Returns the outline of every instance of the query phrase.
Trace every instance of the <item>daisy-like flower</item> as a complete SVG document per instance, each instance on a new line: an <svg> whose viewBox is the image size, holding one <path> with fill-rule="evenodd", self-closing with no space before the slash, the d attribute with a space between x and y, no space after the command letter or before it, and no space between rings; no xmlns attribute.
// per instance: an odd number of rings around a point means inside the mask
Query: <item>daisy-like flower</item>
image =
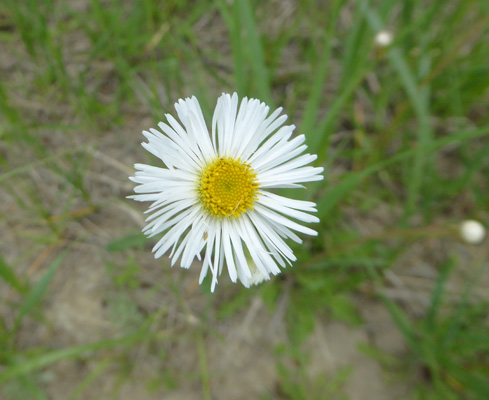
<svg viewBox="0 0 489 400"><path fill-rule="evenodd" d="M246 288L279 273L283 267L297 259L284 239L302 243L296 232L315 236L317 232L292 220L308 223L319 222L318 218L308 213L316 211L314 203L287 198L270 192L273 188L299 188L301 183L320 180L323 169L308 166L317 156L308 154L302 155L306 148L304 134L291 139L295 126L283 126L287 116L281 115L282 107L269 115L269 107L258 100L244 98L238 108L238 95L223 94L218 100L213 117L210 135L199 104L195 97L180 100L174 105L182 125L170 114L165 115L169 124L158 123L162 133L154 128L143 132L148 141L143 147L162 161L162 166L135 164L136 172L130 179L139 184L131 198L138 201L152 201L144 233L151 237L163 234L152 250L157 259L169 250L173 266L179 259L181 268L189 268L195 258L202 261L200 284L210 270L212 275L211 290L214 291L218 277L226 266L232 282L240 280Z"/></svg>

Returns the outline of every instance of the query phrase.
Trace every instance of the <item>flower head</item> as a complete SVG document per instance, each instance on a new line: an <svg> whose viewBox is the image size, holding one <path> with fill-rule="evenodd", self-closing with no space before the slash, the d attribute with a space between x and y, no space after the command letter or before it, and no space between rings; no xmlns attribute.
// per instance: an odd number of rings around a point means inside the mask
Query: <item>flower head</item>
<svg viewBox="0 0 489 400"><path fill-rule="evenodd" d="M316 159L316 155L302 154L306 148L304 134L291 139L295 126L282 126L287 118L280 107L269 116L269 107L258 100L245 98L238 105L238 95L223 94L218 100L213 116L211 135L208 130L196 97L179 100L175 105L181 124L170 114L165 115L169 124L159 123L162 133L154 128L142 133L149 141L142 146L162 161L161 167L136 163L136 176L129 178L140 185L134 187L137 194L130 197L136 200L153 202L148 211L147 225L143 231L150 237L163 234L153 249L156 259L169 251L173 266L179 259L181 267L189 268L195 258L202 261L200 284L210 269L212 275L211 290L214 291L218 278L225 266L233 283L238 279L247 287L280 272L280 268L297 259L284 239L301 240L293 231L316 236L315 231L292 220L309 223L318 222L318 218L308 213L317 211L313 202L290 199L273 193L269 189L302 187L300 183L321 180L323 168L306 166Z"/></svg>
<svg viewBox="0 0 489 400"><path fill-rule="evenodd" d="M378 48L383 48L387 47L391 45L393 41L393 35L390 31L384 30L377 32L374 38L374 42L376 46L380 47Z"/></svg>
<svg viewBox="0 0 489 400"><path fill-rule="evenodd" d="M474 220L465 220L460 224L459 229L461 238L468 244L480 244L484 240L486 233L484 226L478 221Z"/></svg>

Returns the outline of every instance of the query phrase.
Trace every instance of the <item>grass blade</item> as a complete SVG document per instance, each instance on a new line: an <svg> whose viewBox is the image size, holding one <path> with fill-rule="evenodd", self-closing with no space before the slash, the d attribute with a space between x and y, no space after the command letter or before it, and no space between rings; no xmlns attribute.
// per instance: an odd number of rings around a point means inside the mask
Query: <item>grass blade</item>
<svg viewBox="0 0 489 400"><path fill-rule="evenodd" d="M328 65L331 55L335 24L337 20L339 11L341 9L342 1L335 1L333 6L329 24L325 33L325 42L321 54L322 54L310 89L310 93L304 111L300 127L302 131L306 133L312 129L316 121L321 105L321 98L328 71Z"/></svg>
<svg viewBox="0 0 489 400"><path fill-rule="evenodd" d="M35 285L30 290L21 306L18 314L16 318L14 326L14 333L20 325L24 316L28 314L40 301L44 295L56 271L64 258L66 253L62 253L55 259L48 269Z"/></svg>
<svg viewBox="0 0 489 400"><path fill-rule="evenodd" d="M98 376L103 373L110 364L108 360L104 360L97 365L90 372L87 377L86 377L79 383L70 396L67 400L75 400L80 398L85 390L89 387Z"/></svg>
<svg viewBox="0 0 489 400"><path fill-rule="evenodd" d="M426 321L427 329L430 330L434 329L439 307L441 303L444 291L446 281L449 277L452 270L455 265L455 261L452 259L448 259L442 266L435 287L433 291L431 300L427 314Z"/></svg>
<svg viewBox="0 0 489 400"><path fill-rule="evenodd" d="M128 235L116 239L112 241L107 244L106 249L111 252L119 252L127 250L133 248L137 248L142 249L147 243L147 239L142 232L138 231L137 233L132 233Z"/></svg>
<svg viewBox="0 0 489 400"><path fill-rule="evenodd" d="M0 278L10 285L12 288L16 289L19 293L23 294L27 291L27 287L17 276L12 269L6 262L0 254Z"/></svg>
<svg viewBox="0 0 489 400"><path fill-rule="evenodd" d="M250 66L253 72L253 77L255 81L256 87L254 88L261 100L267 103L273 109L273 103L270 89L270 85L268 73L263 54L263 50L257 27L255 23L251 6L249 0L236 0L234 5L238 10L241 25L243 26L246 33L246 41L250 55Z"/></svg>
<svg viewBox="0 0 489 400"><path fill-rule="evenodd" d="M88 352L115 347L121 345L134 343L149 338L145 331L119 338L106 340L97 342L56 350L30 358L22 360L17 363L10 366L0 372L0 383L31 373L62 360L76 358Z"/></svg>
<svg viewBox="0 0 489 400"><path fill-rule="evenodd" d="M483 128L467 132L461 132L447 137L441 138L427 145L417 147L413 149L409 149L390 158L373 165L359 172L347 174L345 179L322 195L321 199L317 200L318 212L318 217L323 218L332 210L334 206L361 183L362 180L386 167L411 157L418 152L422 150L424 154L428 155L432 152L437 150L451 143L463 142L470 139L474 139L485 136L489 133L489 127Z"/></svg>
<svg viewBox="0 0 489 400"><path fill-rule="evenodd" d="M217 2L217 6L221 15L224 20L229 32L233 58L234 70L234 75L237 93L241 96L246 96L246 78L244 68L244 59L245 61L243 46L241 39L241 23L239 9L238 7L234 6L231 14L226 6L223 2Z"/></svg>
<svg viewBox="0 0 489 400"><path fill-rule="evenodd" d="M408 317L404 311L391 300L384 296L383 295L382 299L393 319L393 320L401 333L412 348L413 349L417 349L418 347L416 339L416 333Z"/></svg>
<svg viewBox="0 0 489 400"><path fill-rule="evenodd" d="M427 86L420 88L413 73L399 48L393 46L388 53L388 59L397 73L411 103L418 122L418 126L416 130L417 145L427 146L433 141L433 134L430 121L429 104L429 89ZM420 147L418 151L413 155L414 159L410 173L407 178L408 179L407 186L408 190L405 213L406 217L413 213L419 198L420 193L423 187L424 178L429 174L426 152ZM370 26L375 33L383 29L384 25L377 14L369 5L367 1L358 1L359 5L364 13ZM429 65L429 60L427 55L422 57L422 73L427 76Z"/></svg>
<svg viewBox="0 0 489 400"><path fill-rule="evenodd" d="M320 122L318 128L311 134L307 135L307 142L311 152L318 154L318 159L320 163L324 162L327 152L327 146L330 136L333 131L337 117L349 99L364 77L367 71L365 70L361 70L353 77L347 83L341 90L341 91L332 104L327 113Z"/></svg>

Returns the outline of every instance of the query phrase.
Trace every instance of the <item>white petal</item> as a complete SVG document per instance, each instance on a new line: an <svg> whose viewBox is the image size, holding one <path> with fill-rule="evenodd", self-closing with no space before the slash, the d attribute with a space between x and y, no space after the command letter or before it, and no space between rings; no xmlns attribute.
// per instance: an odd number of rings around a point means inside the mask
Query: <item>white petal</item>
<svg viewBox="0 0 489 400"><path fill-rule="evenodd" d="M272 136L261 145L252 156L245 160L253 166L255 160L268 153L273 146L281 140L288 140L291 136L295 127L293 126L286 126L279 129L279 131Z"/></svg>
<svg viewBox="0 0 489 400"><path fill-rule="evenodd" d="M306 167L302 167L295 170L276 174L270 173L265 177L261 174L258 176L260 187L277 187L277 185L296 183L308 182L322 180L323 176L319 174L323 172L323 168Z"/></svg>
<svg viewBox="0 0 489 400"><path fill-rule="evenodd" d="M307 149L306 145L301 145L305 140L305 136L301 135L290 141L282 140L278 143L267 153L253 162L253 167L259 172L268 170L276 166L293 159Z"/></svg>
<svg viewBox="0 0 489 400"><path fill-rule="evenodd" d="M246 160L256 151L258 147L268 136L282 125L287 119L286 115L277 118L283 108L279 108L272 113L269 117L264 120L257 130L260 133L256 135L247 143L243 143L240 147L238 153L242 155L242 159Z"/></svg>
<svg viewBox="0 0 489 400"><path fill-rule="evenodd" d="M213 269L213 275L211 285L211 292L214 292L217 281L218 269L220 261L221 255L221 229L216 229L215 234L214 260L213 264L213 268L211 266L211 270Z"/></svg>
<svg viewBox="0 0 489 400"><path fill-rule="evenodd" d="M214 246L216 230L212 226L208 226L207 234L206 247L204 262L201 271L199 281L200 285L207 274L209 267L211 268L211 272L214 276L214 272L211 260L213 250Z"/></svg>
<svg viewBox="0 0 489 400"><path fill-rule="evenodd" d="M268 277L270 272L275 275L279 273L280 270L275 263L264 247L253 225L247 216L245 215L239 219L239 227L241 231L241 236L245 243L256 266L264 276Z"/></svg>
<svg viewBox="0 0 489 400"><path fill-rule="evenodd" d="M319 218L310 214L300 211L299 211L287 206L281 202L266 196L261 196L258 203L270 209L298 220L309 223L315 223L319 222Z"/></svg>
<svg viewBox="0 0 489 400"><path fill-rule="evenodd" d="M184 232L188 229L191 224L194 217L195 217L195 213L192 213L192 210L187 210L186 212L182 213L183 217L178 216L178 221L158 242L153 248L153 252L155 253L155 258L159 258L168 251L170 247L176 244Z"/></svg>
<svg viewBox="0 0 489 400"><path fill-rule="evenodd" d="M231 226L229 232L231 240L235 253L238 272L238 275L241 281L251 278L251 273L249 269L243 249L241 239L239 235L239 230L238 223L234 219L230 221Z"/></svg>
<svg viewBox="0 0 489 400"><path fill-rule="evenodd" d="M317 211L316 206L314 202L299 200L289 198L275 194L270 192L262 191L261 193L261 197L266 197L279 202L288 207L304 211L315 212Z"/></svg>
<svg viewBox="0 0 489 400"><path fill-rule="evenodd" d="M264 207L259 204L256 204L255 211L260 213L266 218L277 223L285 226L289 228L309 235L316 236L317 232L309 228L305 227L290 220L275 212Z"/></svg>
<svg viewBox="0 0 489 400"><path fill-rule="evenodd" d="M288 259L295 261L296 258L289 246L286 245L286 244L275 231L275 226L269 223L258 213L250 213L250 218L257 228L257 230L263 238L266 237L269 239L271 245L283 255ZM269 247L270 251L272 249Z"/></svg>
<svg viewBox="0 0 489 400"><path fill-rule="evenodd" d="M230 232L229 234L230 228L229 223L227 219L224 219L222 225L222 241L224 253L225 258L228 269L229 274L232 282L236 282L237 278L237 272L235 264L234 259L233 253L230 241Z"/></svg>

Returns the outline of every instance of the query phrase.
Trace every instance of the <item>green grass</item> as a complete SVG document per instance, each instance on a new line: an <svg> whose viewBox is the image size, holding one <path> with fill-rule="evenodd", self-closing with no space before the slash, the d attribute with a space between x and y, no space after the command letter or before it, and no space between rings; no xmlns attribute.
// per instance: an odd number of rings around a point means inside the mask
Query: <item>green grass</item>
<svg viewBox="0 0 489 400"><path fill-rule="evenodd" d="M272 314L285 295L286 338L275 350L276 390L262 394L267 399L347 398L343 390L356 366L340 369L324 382L308 373L309 355L304 346L318 321L327 318L348 324L353 330L363 326L362 303L373 301L386 307L406 343L406 351L397 361L373 348L365 350L410 387L406 399L489 399L487 380L489 365L487 296L481 295L488 255L484 247L465 247L457 241L456 224L470 217L489 224L489 66L489 6L485 0L380 0L375 2L348 0L286 2L149 0L23 1L5 0L0 6L0 195L0 234L6 238L0 249L0 398L49 399L49 372L61 362L72 360L88 365L67 399L82 399L107 373L115 377L111 397L118 398L125 384L137 382L137 359L154 356L159 365L145 380L148 393L195 385L202 398L210 399L220 390L206 342L225 340L214 326L215 321L229 321L250 309L253 298L262 298ZM151 246L134 223L142 210L124 200L131 187L126 177L131 173L132 163L151 160L139 149L140 131L155 125L180 97L197 95L209 122L217 96L224 91L261 99L273 107L282 106L299 133L305 133L310 152L318 154L317 164L325 167L325 181L312 184L298 195L318 202L319 236L293 248L300 260L272 282L247 291L239 286L223 286L223 295L210 296L205 282L202 290L186 285L185 272L163 266L157 281L145 276ZM59 289L78 253L94 253L104 262L107 318L113 338L56 346L45 339L23 339L33 326L56 330L49 311ZM429 301L420 313L413 313L411 305L384 294L391 287L385 272L398 269L401 259L420 246L425 249L423 261L435 272L429 279ZM195 370L171 370L172 346L184 342L195 357ZM376 48L373 35L384 28L395 34L390 48ZM178 315L188 321L185 330L175 322ZM168 304L152 305L163 293ZM191 301L199 295L198 307Z"/></svg>

